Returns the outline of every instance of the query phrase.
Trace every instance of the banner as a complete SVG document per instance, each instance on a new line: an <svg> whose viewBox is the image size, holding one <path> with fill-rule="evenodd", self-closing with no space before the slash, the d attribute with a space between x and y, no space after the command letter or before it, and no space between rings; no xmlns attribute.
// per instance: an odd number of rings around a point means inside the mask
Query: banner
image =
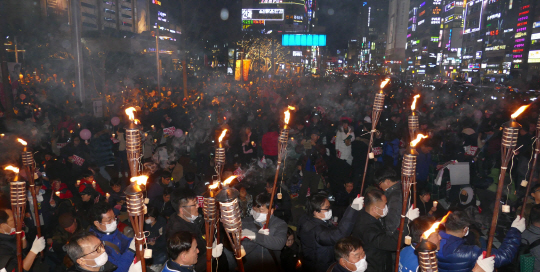
<svg viewBox="0 0 540 272"><path fill-rule="evenodd" d="M168 135L170 136L174 135L174 133L176 129L173 125L172 127L166 128L163 129L163 133L164 135Z"/></svg>
<svg viewBox="0 0 540 272"><path fill-rule="evenodd" d="M235 79L236 81L240 81L241 79L241 75L242 71L241 70L242 64L242 60L236 60L235 75Z"/></svg>
<svg viewBox="0 0 540 272"><path fill-rule="evenodd" d="M243 60L243 79L244 81L248 81L250 65L251 64L251 60L247 59L245 60Z"/></svg>
<svg viewBox="0 0 540 272"><path fill-rule="evenodd" d="M79 166L82 166L85 160L82 158L76 155L73 155L72 158L73 163Z"/></svg>
<svg viewBox="0 0 540 272"><path fill-rule="evenodd" d="M198 206L199 208L203 208L204 198L203 196L197 196L197 200Z"/></svg>

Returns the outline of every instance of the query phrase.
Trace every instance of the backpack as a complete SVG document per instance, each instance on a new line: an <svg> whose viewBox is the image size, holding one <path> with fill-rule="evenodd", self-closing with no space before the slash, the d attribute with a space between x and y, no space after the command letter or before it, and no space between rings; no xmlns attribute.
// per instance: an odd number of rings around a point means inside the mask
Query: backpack
<svg viewBox="0 0 540 272"><path fill-rule="evenodd" d="M534 272L535 257L529 252L533 249L540 245L540 239L538 239L529 245L523 245L522 243L522 250L520 250L519 260L520 272Z"/></svg>

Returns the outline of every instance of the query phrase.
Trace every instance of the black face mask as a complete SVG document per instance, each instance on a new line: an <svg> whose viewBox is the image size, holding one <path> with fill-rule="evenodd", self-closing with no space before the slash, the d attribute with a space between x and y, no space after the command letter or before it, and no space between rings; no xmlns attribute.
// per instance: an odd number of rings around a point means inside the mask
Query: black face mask
<svg viewBox="0 0 540 272"><path fill-rule="evenodd" d="M467 201L468 197L468 195L461 195L461 193L459 197L461 202L463 203Z"/></svg>

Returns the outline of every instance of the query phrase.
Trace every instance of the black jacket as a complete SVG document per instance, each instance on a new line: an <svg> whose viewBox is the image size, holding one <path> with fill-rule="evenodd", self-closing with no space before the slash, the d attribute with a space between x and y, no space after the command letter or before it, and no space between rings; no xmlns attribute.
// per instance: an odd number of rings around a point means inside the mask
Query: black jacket
<svg viewBox="0 0 540 272"><path fill-rule="evenodd" d="M360 213L350 207L345 212L342 219L337 227L330 223L314 217L306 215L299 219L298 226L298 237L301 242L304 255L304 260L303 267L304 271L312 271L325 272L334 261L334 246L337 241L342 238L350 235L353 229L355 219L358 215Z"/></svg>
<svg viewBox="0 0 540 272"><path fill-rule="evenodd" d="M385 225L386 229L389 235L393 234L399 227L400 223L403 201L401 182L397 182L396 184L387 189L384 193L387 199L388 212L387 216L383 218Z"/></svg>
<svg viewBox="0 0 540 272"><path fill-rule="evenodd" d="M361 239L364 243L363 247L365 252L368 265L366 272L380 272L393 271L394 264L392 261L391 253L396 250L399 232L400 231L396 231L392 234L387 234L381 222L362 209L357 218L352 235Z"/></svg>
<svg viewBox="0 0 540 272"><path fill-rule="evenodd" d="M168 239L177 232L182 231L187 231L193 234L197 241L197 246L199 251L197 264L195 266L195 271L200 272L206 271L206 241L203 237L204 229L204 222L200 216L192 223L185 220L178 216L178 214L174 214L170 216L165 232L165 237Z"/></svg>
<svg viewBox="0 0 540 272"><path fill-rule="evenodd" d="M6 271L13 271L14 268L17 272L17 258L16 253L17 249L16 244L16 235L0 234L0 267L6 268Z"/></svg>

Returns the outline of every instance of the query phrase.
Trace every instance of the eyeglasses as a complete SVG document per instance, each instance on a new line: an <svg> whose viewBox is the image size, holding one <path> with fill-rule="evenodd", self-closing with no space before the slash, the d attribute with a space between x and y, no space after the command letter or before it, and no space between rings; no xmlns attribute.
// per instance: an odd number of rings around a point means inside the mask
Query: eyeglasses
<svg viewBox="0 0 540 272"><path fill-rule="evenodd" d="M105 248L104 243L102 242L91 252L86 254L79 257L80 258L82 258L96 252L103 252Z"/></svg>
<svg viewBox="0 0 540 272"><path fill-rule="evenodd" d="M330 210L330 208L324 209L321 208L321 211L326 211Z"/></svg>
<svg viewBox="0 0 540 272"><path fill-rule="evenodd" d="M192 205L180 206L183 208L189 208L196 207L199 205L196 204Z"/></svg>

